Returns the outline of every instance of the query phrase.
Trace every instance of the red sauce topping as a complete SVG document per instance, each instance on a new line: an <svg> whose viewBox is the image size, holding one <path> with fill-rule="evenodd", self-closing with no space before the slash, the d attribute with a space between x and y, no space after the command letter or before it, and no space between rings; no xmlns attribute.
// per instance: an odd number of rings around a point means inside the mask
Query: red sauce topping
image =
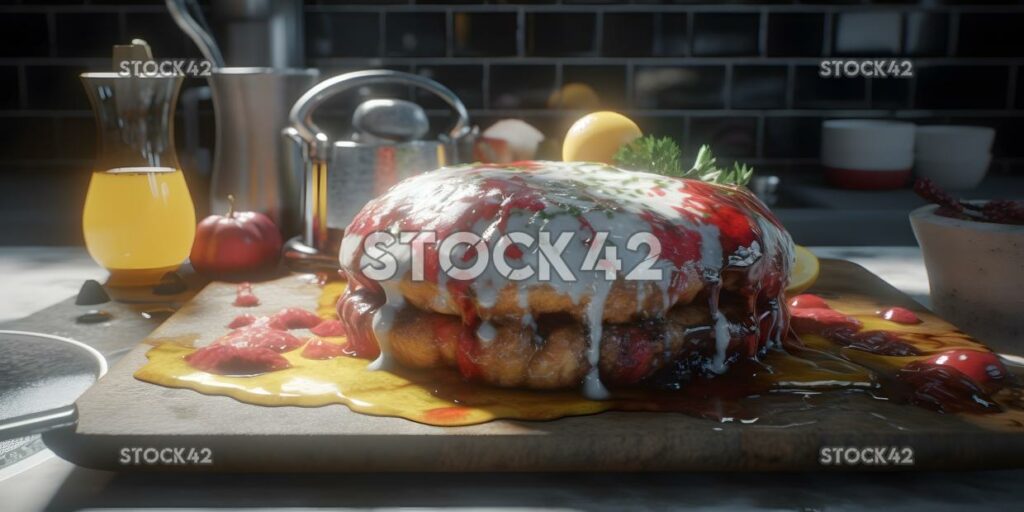
<svg viewBox="0 0 1024 512"><path fill-rule="evenodd" d="M623 173L609 182L609 189L596 186L587 179L608 177L597 172L593 175L581 165L565 164L564 170L545 163L523 162L513 172L508 165L445 169L403 182L365 206L348 226L343 246L356 247L355 251L343 251L342 265L351 284L337 306L340 317L346 328L350 351L364 357L376 357L379 351L371 326L373 313L386 301L380 285L361 275L358 262L363 255L362 242L368 234L379 231L404 232L432 232L439 241L458 231L471 231L483 221L498 233L505 233L511 216L558 212L574 215L581 231L594 231L586 215L632 215L661 242L660 258L673 264L669 296L687 283L679 274L703 274L703 265L720 269L748 257L755 241L759 243L766 264L747 267L763 274L753 277L760 289L747 291L757 296L759 306L768 298L777 300L773 310L778 312L786 277L788 243L774 243L775 238L764 232L770 226L785 233L777 219L750 192L691 180L679 180L604 168L603 173ZM464 325L457 344L457 362L462 375L471 378L479 372L475 363L477 315L472 310L471 283L450 279L446 283L452 299L459 305ZM440 266L436 243L415 247L424 265L425 279L438 283ZM629 192L639 183L679 215L668 214L655 208L638 207ZM719 250L701 251L708 232L694 226L715 226ZM778 339L785 330L785 312L766 319ZM438 215L437 205L420 199L439 195L449 198L443 215ZM721 261L704 261L704 253L721 253ZM535 176L550 171L565 172L554 179ZM522 256L519 248L509 248L507 254L513 258ZM622 198L610 196L608 190L621 190Z"/></svg>
<svg viewBox="0 0 1024 512"><path fill-rule="evenodd" d="M792 298L789 303L789 307L796 309L806 308L827 309L831 309L827 302L819 296L812 294L801 294Z"/></svg>
<svg viewBox="0 0 1024 512"><path fill-rule="evenodd" d="M467 415L469 410L468 408L459 406L452 406L448 407L442 407L431 409L425 412L424 417L429 421L451 421L459 419Z"/></svg>
<svg viewBox="0 0 1024 512"><path fill-rule="evenodd" d="M982 387L989 387L993 385L1000 385L1007 378L1008 373L1005 367L997 356L991 352L966 349L956 349L944 352L926 361L930 365L951 367L957 370Z"/></svg>
<svg viewBox="0 0 1024 512"><path fill-rule="evenodd" d="M902 339L896 334L892 332L879 330L858 332L847 329L838 329L825 333L825 337L838 344L850 348L884 356L908 356L921 355L922 353L917 347Z"/></svg>
<svg viewBox="0 0 1024 512"><path fill-rule="evenodd" d="M347 336L346 352L356 356L369 359L375 358L379 355L380 351L372 330L373 313L384 304L384 293L371 289L378 284L371 281L369 286L358 280L350 278L348 286L342 299L337 304L338 315L344 325Z"/></svg>
<svg viewBox="0 0 1024 512"><path fill-rule="evenodd" d="M321 323L322 319L315 313L301 308L293 307L282 309L270 317L267 325L272 328L284 330L295 329L308 329L316 326Z"/></svg>
<svg viewBox="0 0 1024 512"><path fill-rule="evenodd" d="M897 323L910 325L917 324L922 322L918 316L914 312L902 307L895 306L882 311L876 312L884 319Z"/></svg>
<svg viewBox="0 0 1024 512"><path fill-rule="evenodd" d="M319 360L328 359L345 355L344 347L340 344L330 342L323 339L318 336L312 336L306 344L301 354L304 357L308 359L315 359Z"/></svg>
<svg viewBox="0 0 1024 512"><path fill-rule="evenodd" d="M254 294L251 283L243 282L238 284L236 290L236 298L233 304L238 307L251 307L258 306L260 302L259 298Z"/></svg>
<svg viewBox="0 0 1024 512"><path fill-rule="evenodd" d="M965 412L982 413L997 412L1001 409L989 397L988 393L1000 387L1007 376L1007 371L994 353L980 350L958 349L944 352L929 359L911 362L897 372L896 380L909 387L907 397L910 402L928 408L948 413ZM862 324L856 319L828 308L825 302L814 295L800 295L791 300L792 325L795 333L820 335L841 346L884 356L908 357L925 354L920 349L893 332L881 330L860 331ZM883 318L899 323L912 324L922 321L914 313L904 308L892 307L882 313Z"/></svg>
<svg viewBox="0 0 1024 512"><path fill-rule="evenodd" d="M655 358L658 354L656 347L661 345L648 342L656 338L661 329L652 321L641 323L610 326L608 332L610 336L618 337L623 340L617 344L620 352L615 359L615 366L609 373L603 376L609 381L618 384L636 384L651 374L652 369Z"/></svg>
<svg viewBox="0 0 1024 512"><path fill-rule="evenodd" d="M301 346L303 342L288 332L261 326L251 326L230 332L214 341L212 345L224 345L238 347L256 347L271 350L278 353L292 350Z"/></svg>
<svg viewBox="0 0 1024 512"><path fill-rule="evenodd" d="M249 376L290 367L289 361L273 350L266 348L251 346L239 346L220 344L204 347L184 357L190 365L200 370L225 375Z"/></svg>
<svg viewBox="0 0 1024 512"><path fill-rule="evenodd" d="M976 382L951 365L933 364L927 361L915 361L900 369L896 376L897 380L911 386L910 401L916 405L947 413L969 412L976 413L998 412L1002 409L989 398L984 389Z"/></svg>
<svg viewBox="0 0 1024 512"><path fill-rule="evenodd" d="M227 326L228 328L232 329L236 329L247 326L251 325L256 322L258 318L254 315L250 314L243 314L234 318Z"/></svg>
<svg viewBox="0 0 1024 512"><path fill-rule="evenodd" d="M310 329L311 333L318 336L345 336L345 330L343 325L340 320L332 319L324 320Z"/></svg>
<svg viewBox="0 0 1024 512"><path fill-rule="evenodd" d="M839 329L858 330L862 327L862 323L857 319L831 309L819 308L799 308L791 310L791 325L798 334L810 333L817 334L822 334L827 331Z"/></svg>

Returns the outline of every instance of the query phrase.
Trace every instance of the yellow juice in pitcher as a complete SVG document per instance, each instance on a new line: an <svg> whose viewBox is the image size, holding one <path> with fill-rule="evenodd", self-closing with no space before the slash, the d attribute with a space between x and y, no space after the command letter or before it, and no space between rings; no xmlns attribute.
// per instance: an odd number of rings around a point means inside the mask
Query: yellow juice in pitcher
<svg viewBox="0 0 1024 512"><path fill-rule="evenodd" d="M176 269L188 257L194 239L196 223L194 206L181 170L167 167L126 167L93 173L87 194L83 216L83 233L87 249L93 259L111 271L110 285L146 284L158 280L163 272Z"/></svg>

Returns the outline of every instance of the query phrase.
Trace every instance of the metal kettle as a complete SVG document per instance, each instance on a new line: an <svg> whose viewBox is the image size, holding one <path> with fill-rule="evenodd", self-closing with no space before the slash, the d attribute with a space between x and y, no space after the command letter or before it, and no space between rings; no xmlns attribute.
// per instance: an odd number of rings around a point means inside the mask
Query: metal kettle
<svg viewBox="0 0 1024 512"><path fill-rule="evenodd" d="M326 80L313 87L297 100L290 112L290 126L282 132L289 146L288 158L294 182L304 183L304 190L291 192L302 197L304 216L302 241L309 249L335 260L343 231L359 210L370 200L404 178L460 162L460 153L472 154L459 148L471 147L473 135L465 105L452 91L435 81L418 75L390 70L369 70L343 74ZM327 100L343 92L369 85L394 84L411 86L431 92L450 106L455 118L453 126L435 139L421 139L427 133L427 117L419 105L405 100L372 99L359 105L352 116L355 132L351 140L333 140L313 122L313 114Z"/></svg>

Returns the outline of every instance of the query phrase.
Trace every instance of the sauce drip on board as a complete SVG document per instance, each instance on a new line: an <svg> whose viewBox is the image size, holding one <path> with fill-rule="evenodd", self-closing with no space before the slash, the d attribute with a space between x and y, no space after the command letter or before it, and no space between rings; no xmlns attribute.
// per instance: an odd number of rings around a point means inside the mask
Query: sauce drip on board
<svg viewBox="0 0 1024 512"><path fill-rule="evenodd" d="M466 381L452 370L418 370L367 371L365 359L335 355L346 342L345 337L320 337L279 355L288 361L288 367L251 376L227 376L197 369L185 359L197 350L188 344L160 343L148 353L149 363L136 373L136 378L157 384L234 397L241 401L262 405L318 406L343 403L353 410L366 414L400 417L427 424L447 426L477 424L499 418L545 420L616 410L633 411L672 411L723 422L767 422L765 407L789 396L801 407L826 407L854 395L915 404L931 409L949 408L945 412L982 413L960 415L975 423L1002 429L1024 429L1021 390L999 360L978 343L938 321L925 317L920 324L908 325L887 321L875 315L880 306L862 297L815 298L819 305L861 322L863 331L883 331L914 346L922 355L902 356L882 355L831 340L827 331L806 332L787 339L783 349L771 349L760 360L740 359L726 375L694 378L680 385L669 377L663 390L613 389L611 400L588 400L575 391L545 392L493 388ZM325 284L315 312L323 319L336 319L334 305L346 285L342 281ZM976 394L992 407L955 409L956 402L929 402L951 390ZM935 368L915 382L914 368ZM955 385L944 388L942 372L951 376ZM307 339L302 329L290 331L299 339ZM327 356L315 351L330 343ZM914 389L924 389L926 393L915 397Z"/></svg>

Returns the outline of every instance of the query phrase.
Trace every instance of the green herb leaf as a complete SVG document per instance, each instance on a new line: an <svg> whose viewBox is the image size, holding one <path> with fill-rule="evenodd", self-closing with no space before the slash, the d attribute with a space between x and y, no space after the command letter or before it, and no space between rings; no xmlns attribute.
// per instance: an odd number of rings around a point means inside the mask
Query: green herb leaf
<svg viewBox="0 0 1024 512"><path fill-rule="evenodd" d="M730 168L718 168L714 157L708 145L701 145L692 168L684 171L681 164L681 149L670 137L643 136L624 146L617 152L614 158L617 165L625 169L655 173L667 176L694 179L717 184L738 186L748 184L753 175L753 168L737 162Z"/></svg>
<svg viewBox="0 0 1024 512"><path fill-rule="evenodd" d="M690 170L684 173L682 177L723 185L741 186L748 184L753 175L753 168L735 161L732 168L723 169L716 166L716 159L713 155L708 145L702 145L699 150L693 166Z"/></svg>
<svg viewBox="0 0 1024 512"><path fill-rule="evenodd" d="M669 137L658 138L651 136L643 136L626 145L619 149L614 158L616 164L620 167L631 170L649 172L676 177L682 176L681 161L681 151L678 145Z"/></svg>

